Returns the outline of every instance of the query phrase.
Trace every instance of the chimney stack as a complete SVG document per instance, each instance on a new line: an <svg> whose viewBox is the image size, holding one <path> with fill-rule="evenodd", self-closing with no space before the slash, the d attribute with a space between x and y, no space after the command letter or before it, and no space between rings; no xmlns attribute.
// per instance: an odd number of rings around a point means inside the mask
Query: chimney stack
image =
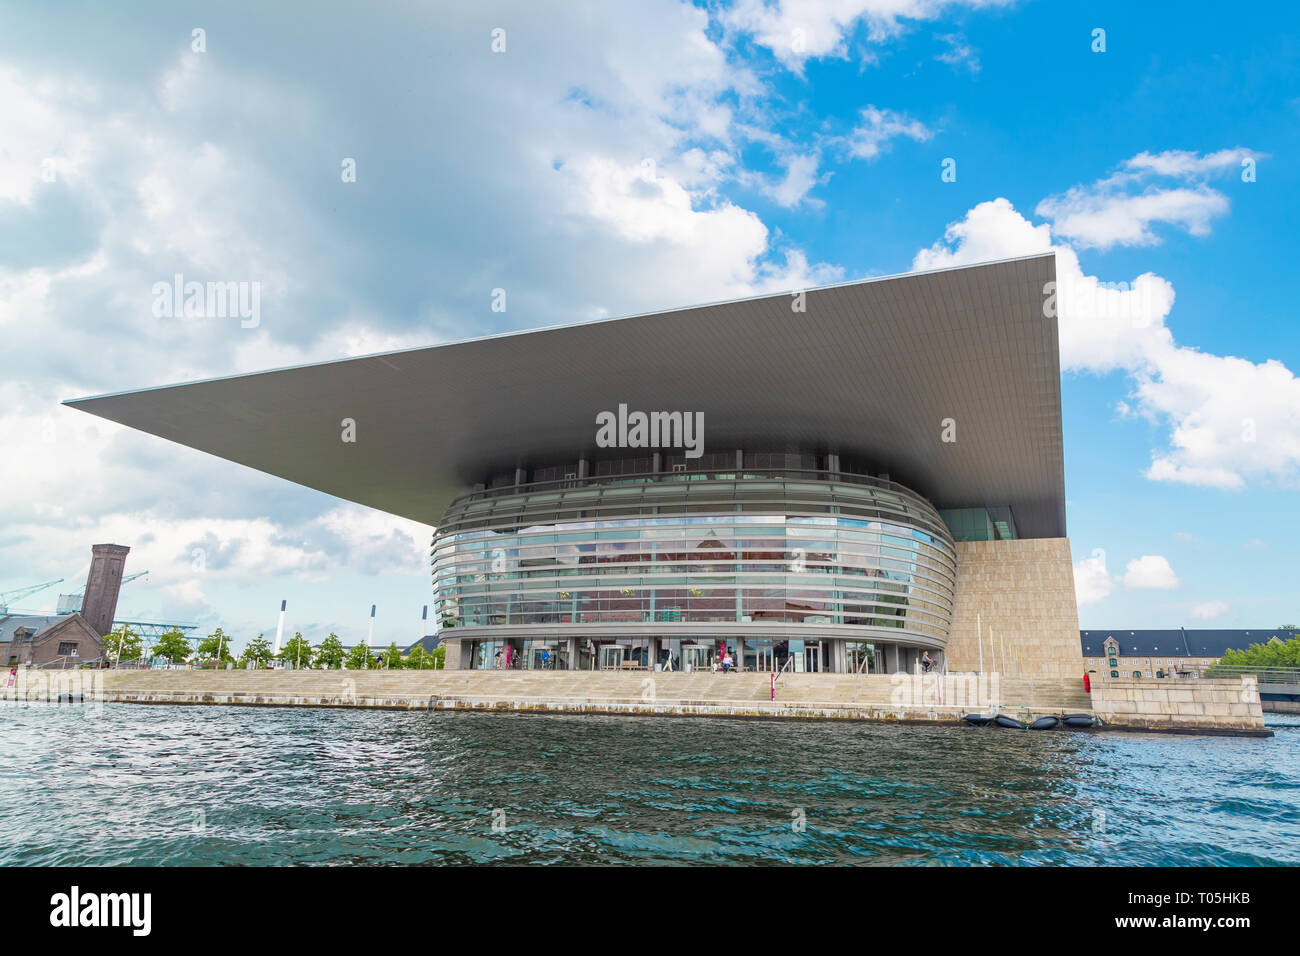
<svg viewBox="0 0 1300 956"><path fill-rule="evenodd" d="M111 544L92 545L92 559L80 613L99 636L105 636L111 631L123 575L125 559L130 550L127 546Z"/></svg>

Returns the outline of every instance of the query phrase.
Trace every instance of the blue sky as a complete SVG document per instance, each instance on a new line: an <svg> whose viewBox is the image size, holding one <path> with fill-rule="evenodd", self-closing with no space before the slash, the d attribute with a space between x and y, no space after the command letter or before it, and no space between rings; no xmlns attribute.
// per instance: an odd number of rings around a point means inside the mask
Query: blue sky
<svg viewBox="0 0 1300 956"><path fill-rule="evenodd" d="M470 10L412 3L357 10L346 4L174 4L142 15L128 6L9 4L0 12L0 311L10 373L0 385L0 432L10 453L0 511L0 591L60 576L80 585L93 541L131 544L128 569L152 572L123 590L122 613L222 625L239 640L274 629L280 598L289 599L289 629L362 637L370 603L378 604L376 640L413 640L428 593L428 530L59 407L67 398L1056 248L1063 285L1062 347L1068 517L1083 627L1272 626L1295 621L1296 492L1300 469L1300 362L1293 291L1300 121L1300 15L1283 5L1226 18L1215 4L778 0L707 4L644 0L623 5L475 3ZM152 285L179 272L198 280L260 282L261 322L253 329L225 319L169 320L151 314ZM489 309L494 287L510 290L506 314ZM357 182L342 183L340 165L355 159ZM505 30L505 51L490 49L495 28ZM956 181L940 179L943 161L955 161ZM52 605L55 588L22 604Z"/></svg>

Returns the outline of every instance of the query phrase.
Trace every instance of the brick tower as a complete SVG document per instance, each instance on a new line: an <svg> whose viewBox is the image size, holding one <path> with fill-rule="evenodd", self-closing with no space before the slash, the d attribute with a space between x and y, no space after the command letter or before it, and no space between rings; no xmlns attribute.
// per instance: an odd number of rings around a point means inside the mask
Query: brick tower
<svg viewBox="0 0 1300 956"><path fill-rule="evenodd" d="M125 559L130 547L112 544L98 544L92 546L92 558L81 610L82 616L101 638L111 631L123 575Z"/></svg>

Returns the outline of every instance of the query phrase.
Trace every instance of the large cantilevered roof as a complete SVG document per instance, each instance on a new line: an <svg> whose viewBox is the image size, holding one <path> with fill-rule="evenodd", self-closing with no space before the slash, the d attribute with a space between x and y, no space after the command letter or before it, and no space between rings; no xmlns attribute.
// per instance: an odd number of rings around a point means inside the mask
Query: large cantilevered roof
<svg viewBox="0 0 1300 956"><path fill-rule="evenodd" d="M1010 505L1022 538L1065 535L1064 480L1057 320L1044 316L1045 287L1055 279L1055 257L1045 255L808 289L800 312L789 293L490 337L291 368L68 401L70 406L348 500L433 525L449 501L493 475L596 456L596 415L625 403L630 410L704 412L704 451L822 451L862 462L923 494L939 508ZM340 440L345 417L356 421L356 443ZM942 441L945 418L955 421L955 442Z"/></svg>

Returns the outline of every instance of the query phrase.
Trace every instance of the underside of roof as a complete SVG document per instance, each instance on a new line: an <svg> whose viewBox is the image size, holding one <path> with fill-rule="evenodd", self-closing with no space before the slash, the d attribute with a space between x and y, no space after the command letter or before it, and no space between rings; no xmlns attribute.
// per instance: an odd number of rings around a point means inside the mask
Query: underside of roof
<svg viewBox="0 0 1300 956"><path fill-rule="evenodd" d="M919 492L940 508L1010 505L1022 538L1065 535L1064 481L1057 323L1044 315L1045 290L1055 279L1055 259L1051 254L806 290L801 311L790 293L486 338L311 365L69 401L70 406L321 491L420 522L436 525L447 503L489 476L610 453L596 447L596 415L625 403L630 410L703 412L705 451L818 451L862 461ZM356 442L341 441L343 419L355 421Z"/></svg>

